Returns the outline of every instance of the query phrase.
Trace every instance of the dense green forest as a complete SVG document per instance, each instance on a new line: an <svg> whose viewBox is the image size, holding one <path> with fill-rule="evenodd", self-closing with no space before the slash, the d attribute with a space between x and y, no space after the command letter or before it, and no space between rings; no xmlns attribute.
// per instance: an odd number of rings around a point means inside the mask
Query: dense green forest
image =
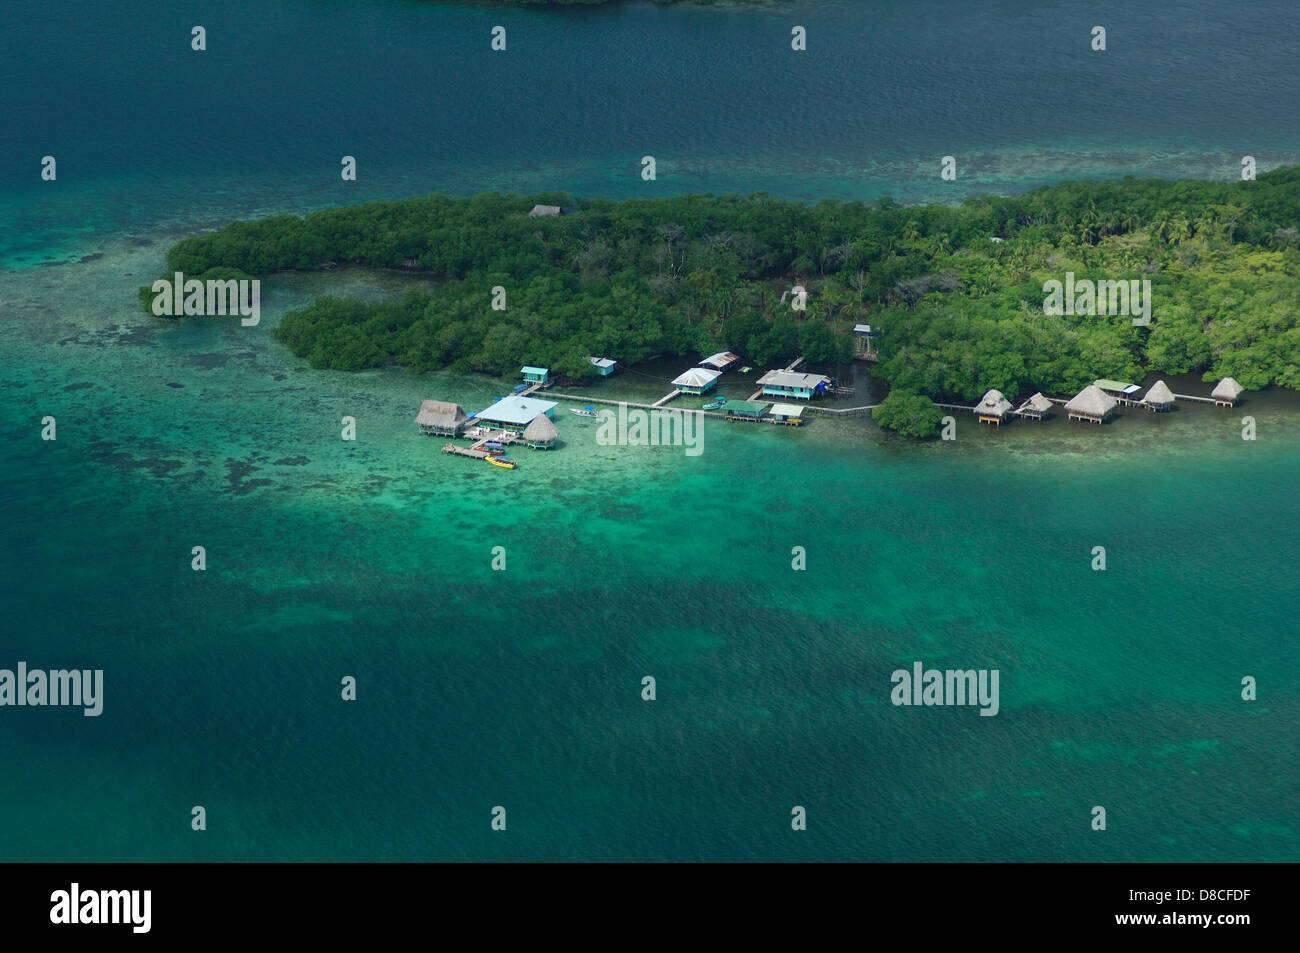
<svg viewBox="0 0 1300 953"><path fill-rule="evenodd" d="M877 375L894 389L940 400L972 400L994 386L1013 399L1037 391L1068 395L1099 376L1137 380L1147 369L1165 374L1201 371L1207 380L1232 375L1250 390L1276 384L1300 389L1300 168L1291 166L1246 182L1135 180L1062 183L1012 198L984 197L950 205L901 206L892 201L794 203L759 194L632 199L619 202L559 195L412 198L234 223L218 232L182 240L167 253L167 266L189 276L255 274L349 263L408 270L429 281L400 299L377 303L325 297L284 317L276 336L315 366L348 369L395 364L422 370L441 366L511 375L525 362L546 365L565 378L588 378L592 353L631 363L656 355L734 350L755 367L773 366L803 353L812 364L843 362L852 354L851 326L861 321L881 329ZM1078 280L1150 279L1153 301L1150 327L1136 327L1124 316L1045 315L1043 283L1072 271ZM565 206L570 214L529 218L535 203ZM789 291L797 283L808 290L806 311L792 310ZM506 288L507 310L490 308L494 286Z"/></svg>

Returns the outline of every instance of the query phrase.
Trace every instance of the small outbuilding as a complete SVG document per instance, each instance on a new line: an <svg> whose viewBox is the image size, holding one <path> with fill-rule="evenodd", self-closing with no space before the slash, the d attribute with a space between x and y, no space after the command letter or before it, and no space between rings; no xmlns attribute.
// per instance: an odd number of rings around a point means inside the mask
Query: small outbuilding
<svg viewBox="0 0 1300 953"><path fill-rule="evenodd" d="M544 412L536 416L525 428L523 432L523 438L528 447L535 449L551 449L558 437L558 430L552 421Z"/></svg>
<svg viewBox="0 0 1300 953"><path fill-rule="evenodd" d="M521 374L524 382L531 384L548 383L549 369L544 367L528 366L521 367Z"/></svg>
<svg viewBox="0 0 1300 953"><path fill-rule="evenodd" d="M1217 384L1211 394L1217 406L1233 407L1245 389L1231 377L1226 377Z"/></svg>
<svg viewBox="0 0 1300 953"><path fill-rule="evenodd" d="M1175 405L1175 395L1163 380L1158 380L1147 392L1141 403L1148 411L1161 412L1171 410Z"/></svg>
<svg viewBox="0 0 1300 953"><path fill-rule="evenodd" d="M761 420L769 405L769 401L730 400L724 406L725 415L729 418L738 418L750 420Z"/></svg>
<svg viewBox="0 0 1300 953"><path fill-rule="evenodd" d="M562 210L560 206L538 204L533 207L528 214L530 218L560 215Z"/></svg>
<svg viewBox="0 0 1300 953"><path fill-rule="evenodd" d="M1006 419L1008 414L1012 409L1012 405L998 389L989 389L974 409L980 423L991 423L999 425Z"/></svg>
<svg viewBox="0 0 1300 953"><path fill-rule="evenodd" d="M1114 411L1118 401L1095 385L1089 385L1065 405L1068 419L1102 424Z"/></svg>
<svg viewBox="0 0 1300 953"><path fill-rule="evenodd" d="M589 362L596 367L601 376L608 376L613 373L617 362L612 359L602 358L592 356L588 358Z"/></svg>
<svg viewBox="0 0 1300 953"><path fill-rule="evenodd" d="M1028 419L1041 421L1050 415L1054 405L1052 401L1040 392L1037 392L1023 403L1016 411L1017 415Z"/></svg>
<svg viewBox="0 0 1300 953"><path fill-rule="evenodd" d="M774 403L769 412L769 416L781 423L794 426L802 425L803 415L805 408L801 405L785 403Z"/></svg>
<svg viewBox="0 0 1300 953"><path fill-rule="evenodd" d="M723 372L727 371L740 360L736 354L729 352L719 352L703 359L699 362L701 366Z"/></svg>

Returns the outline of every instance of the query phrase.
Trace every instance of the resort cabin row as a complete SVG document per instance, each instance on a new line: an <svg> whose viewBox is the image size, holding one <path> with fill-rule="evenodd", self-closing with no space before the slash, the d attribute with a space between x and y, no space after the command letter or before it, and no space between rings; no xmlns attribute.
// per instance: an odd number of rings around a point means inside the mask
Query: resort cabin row
<svg viewBox="0 0 1300 953"><path fill-rule="evenodd" d="M794 426L801 425L803 421L804 406L782 403L771 403L764 401L734 400L726 402L724 409L726 418L758 421L766 418L776 422Z"/></svg>
<svg viewBox="0 0 1300 953"><path fill-rule="evenodd" d="M763 375L757 382L761 387L761 394L806 400L824 395L831 384L831 379L825 376L781 370L772 370Z"/></svg>

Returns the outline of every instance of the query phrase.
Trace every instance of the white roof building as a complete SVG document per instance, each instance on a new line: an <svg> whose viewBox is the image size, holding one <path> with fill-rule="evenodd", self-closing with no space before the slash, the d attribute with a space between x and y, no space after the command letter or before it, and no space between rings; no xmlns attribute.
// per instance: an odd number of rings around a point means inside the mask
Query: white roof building
<svg viewBox="0 0 1300 953"><path fill-rule="evenodd" d="M671 382L676 387L685 387L702 388L712 384L720 375L720 371L699 367L689 369Z"/></svg>

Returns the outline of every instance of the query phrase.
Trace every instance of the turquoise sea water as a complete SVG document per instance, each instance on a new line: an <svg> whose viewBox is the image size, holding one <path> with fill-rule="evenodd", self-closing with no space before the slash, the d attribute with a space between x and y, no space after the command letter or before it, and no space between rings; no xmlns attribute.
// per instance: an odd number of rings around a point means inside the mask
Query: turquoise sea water
<svg viewBox="0 0 1300 953"><path fill-rule="evenodd" d="M411 431L422 397L483 407L507 385L484 377L312 371L269 337L281 314L322 291L394 294L405 279L353 272L268 279L261 326L152 322L134 300L176 237L235 217L436 190L559 188L586 195L643 194L638 158L658 154L663 191L764 189L789 196L943 197L929 155L974 155L959 195L1125 171L1231 176L1246 152L1268 167L1300 153L1285 103L1298 91L1284 42L1298 24L1288 6L1183 4L1162 13L1011 4L805 4L790 14L620 8L550 12L408 3L372 3L360 24L328 4L177 6L147 19L118 2L85 5L78 29L26 5L6 5L0 290L0 431L4 435L0 666L104 668L105 711L0 708L0 857L7 859L551 859L1292 860L1297 855L1297 547L1300 416L1294 394L1259 393L1233 413L1194 405L1155 419L1131 412L1106 428L1019 424L993 432L961 420L956 442L920 444L883 435L864 419L818 419L802 430L705 423L703 451L599 446L594 423L557 410L563 445L505 472L445 455ZM1001 671L1000 713L890 705L890 673L913 663ZM611 377L592 396L659 397L670 373L655 366ZM1095 21L1113 23L1104 67L1069 44ZM807 60L787 57L790 21L810 26ZM59 183L35 189L38 159L59 156ZM511 51L493 60L486 30L508 25ZM187 51L191 23L209 26L207 58ZM343 153L362 161L355 190L336 177ZM357 702L339 700L341 676L357 676ZM357 417L358 441L339 439L341 416ZM1108 831L1088 829L1093 805L1107 807ZM207 807L208 831L189 830L194 804ZM808 831L789 829L794 804L808 808ZM38 439L44 415L58 419L58 441ZM507 807L508 831L489 830L493 806ZM190 571L193 545L208 549L207 572ZM1259 679L1259 700L1239 699L1245 675ZM1242 415L1256 417L1258 440L1240 440ZM658 700L641 701L642 676L657 678ZM1090 570L1095 545L1107 547L1107 571ZM807 571L791 570L792 547L807 549ZM507 570L490 569L495 546L507 548ZM1241 96L1240 68L1261 94ZM47 65L77 61L77 79Z"/></svg>

